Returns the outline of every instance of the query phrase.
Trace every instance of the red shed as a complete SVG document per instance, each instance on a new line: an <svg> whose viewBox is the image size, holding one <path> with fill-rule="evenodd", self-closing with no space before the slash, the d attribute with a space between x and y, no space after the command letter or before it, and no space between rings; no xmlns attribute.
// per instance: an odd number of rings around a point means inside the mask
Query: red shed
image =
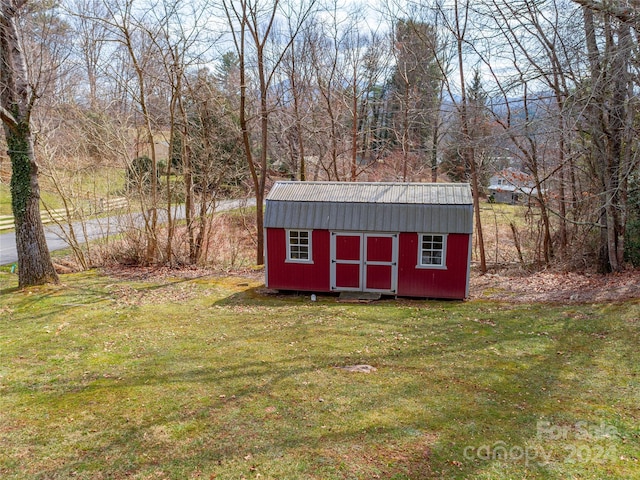
<svg viewBox="0 0 640 480"><path fill-rule="evenodd" d="M273 289L318 292L375 292L388 295L435 298L462 299L468 297L473 221L472 195L469 184L420 183L280 182L276 182L267 197L264 222L265 244L266 286Z"/></svg>

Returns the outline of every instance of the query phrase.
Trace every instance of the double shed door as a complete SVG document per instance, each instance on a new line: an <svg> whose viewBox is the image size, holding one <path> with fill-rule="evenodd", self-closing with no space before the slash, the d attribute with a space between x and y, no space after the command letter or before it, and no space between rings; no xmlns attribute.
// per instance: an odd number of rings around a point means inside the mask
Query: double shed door
<svg viewBox="0 0 640 480"><path fill-rule="evenodd" d="M397 282L398 234L359 233L353 232L331 232L331 289L335 291L366 291L396 294Z"/></svg>

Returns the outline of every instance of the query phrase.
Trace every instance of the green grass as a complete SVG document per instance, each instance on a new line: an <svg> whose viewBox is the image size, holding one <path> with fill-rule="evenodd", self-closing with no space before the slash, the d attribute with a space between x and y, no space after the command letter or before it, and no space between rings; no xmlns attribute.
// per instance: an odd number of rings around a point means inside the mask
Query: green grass
<svg viewBox="0 0 640 480"><path fill-rule="evenodd" d="M12 215L10 188L8 184L0 183L0 215Z"/></svg>
<svg viewBox="0 0 640 480"><path fill-rule="evenodd" d="M12 215L11 198L9 186L2 184L0 187L0 215ZM54 209L63 208L64 204L59 196L55 193L41 189L41 195L42 203L46 204L49 209ZM41 203L41 211L45 210Z"/></svg>
<svg viewBox="0 0 640 480"><path fill-rule="evenodd" d="M242 278L147 281L124 281L91 272L64 276L62 286L17 291L15 275L0 272L0 478L57 478L376 479L478 478L483 479L640 478L640 406L639 303L576 305L517 305L483 302L384 301L367 305L342 304L322 295L315 304L306 296L263 295L255 283ZM349 373L334 367L362 363L378 368L371 374Z"/></svg>
<svg viewBox="0 0 640 480"><path fill-rule="evenodd" d="M116 197L124 195L125 189L125 174L123 169L116 169L104 168L99 170L59 170L57 174L60 185L67 196L81 199L76 201L80 204L100 198ZM63 208L64 204L51 178L40 175L39 179L42 201L48 208L53 209ZM12 215L10 188L8 183L1 183L0 188L0 215Z"/></svg>

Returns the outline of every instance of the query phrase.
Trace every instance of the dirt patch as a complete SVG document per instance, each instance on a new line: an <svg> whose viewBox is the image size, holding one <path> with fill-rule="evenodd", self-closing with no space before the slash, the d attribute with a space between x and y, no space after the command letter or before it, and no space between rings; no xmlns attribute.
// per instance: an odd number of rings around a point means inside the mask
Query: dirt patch
<svg viewBox="0 0 640 480"><path fill-rule="evenodd" d="M636 269L607 275L585 273L541 272L531 274L507 272L490 273L483 275L473 272L470 281L470 299L486 299L504 301L512 303L531 303L538 302L571 303L611 302L640 299L640 269Z"/></svg>
<svg viewBox="0 0 640 480"><path fill-rule="evenodd" d="M533 303L537 302L568 303L613 302L640 299L640 269L632 269L618 273L606 275L590 273L573 273L548 271L533 273L528 273L513 269L506 269L482 275L472 269L470 284L470 300L489 300L506 301L510 303ZM105 274L117 279L139 281L155 281L183 279L188 280L206 277L234 277L240 282L254 283L264 281L264 271L250 268L232 271L208 268L190 267L175 268L163 267L135 267L118 265L104 270Z"/></svg>
<svg viewBox="0 0 640 480"><path fill-rule="evenodd" d="M130 281L159 281L169 279L182 279L186 280L200 278L206 276L214 275L214 270L203 268L189 266L172 268L167 266L134 266L117 264L105 267L102 269L105 274L114 278Z"/></svg>
<svg viewBox="0 0 640 480"><path fill-rule="evenodd" d="M173 279L189 280L208 277L232 277L240 279L238 280L256 281L264 278L264 272L262 268L253 268L239 269L231 271L223 269L194 266L179 266L175 267L163 266L133 266L117 264L101 268L105 275L115 278L130 281L148 281L152 282Z"/></svg>

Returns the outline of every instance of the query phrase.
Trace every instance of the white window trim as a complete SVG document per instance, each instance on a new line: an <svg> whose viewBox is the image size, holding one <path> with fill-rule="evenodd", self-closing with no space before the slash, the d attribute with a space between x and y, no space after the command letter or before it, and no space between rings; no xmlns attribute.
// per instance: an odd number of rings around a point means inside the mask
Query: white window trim
<svg viewBox="0 0 640 480"><path fill-rule="evenodd" d="M447 251L448 235L440 233L419 233L418 236L418 241L417 262L416 269L436 269L445 270L447 269L446 260ZM442 252L442 264L438 265L430 264L426 265L422 264L422 250L423 238L425 235L442 236L443 245Z"/></svg>
<svg viewBox="0 0 640 480"><path fill-rule="evenodd" d="M298 263L311 264L313 263L312 234L313 230L301 229L285 229L286 241L286 263ZM309 241L308 246L308 252L309 258L307 259L291 258L290 232L307 232Z"/></svg>

